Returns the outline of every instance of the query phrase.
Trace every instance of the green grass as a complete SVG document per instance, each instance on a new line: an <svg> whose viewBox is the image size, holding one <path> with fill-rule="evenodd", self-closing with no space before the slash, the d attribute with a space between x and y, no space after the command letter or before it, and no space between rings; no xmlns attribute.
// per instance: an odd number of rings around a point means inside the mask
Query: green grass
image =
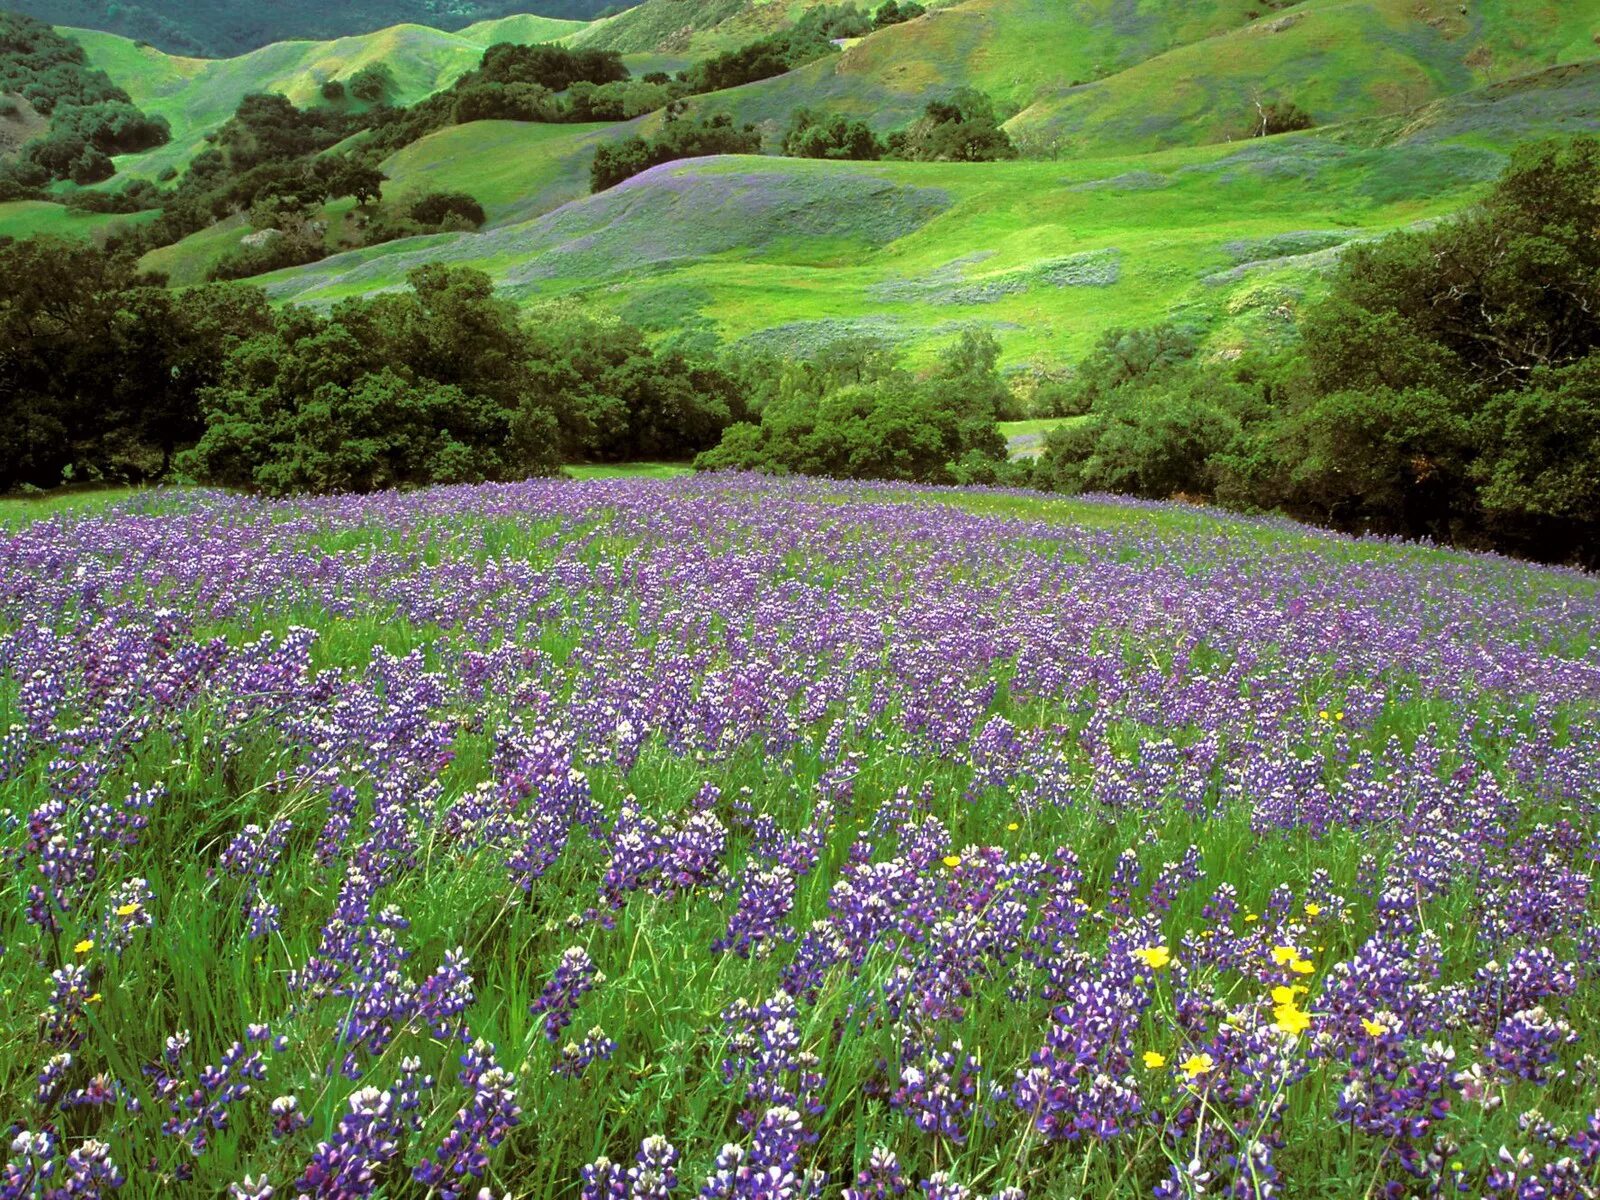
<svg viewBox="0 0 1600 1200"><path fill-rule="evenodd" d="M998 427L1001 435L1007 442L1010 457L1015 459L1038 458L1044 453L1044 435L1083 418L1045 418L1038 419L1000 422Z"/></svg>
<svg viewBox="0 0 1600 1200"><path fill-rule="evenodd" d="M0 202L0 235L21 239L37 236L49 236L84 239L126 223L136 223L152 219L156 213L124 214L93 214L70 209L61 204L44 201Z"/></svg>
<svg viewBox="0 0 1600 1200"><path fill-rule="evenodd" d="M81 515L99 512L139 496L150 494L132 488L95 486L76 489L67 486L36 495L22 496L0 496L0 528L14 529L42 519L65 514Z"/></svg>
<svg viewBox="0 0 1600 1200"><path fill-rule="evenodd" d="M579 480L597 480L630 478L651 479L667 479L691 474L692 470L686 463L636 462L617 464L577 464L569 465L563 469L569 477Z"/></svg>
<svg viewBox="0 0 1600 1200"><path fill-rule="evenodd" d="M467 191L484 206L491 227L534 217L588 193L588 159L595 144L613 135L609 124L550 125L509 121L483 121L443 129L398 152L382 165L390 180L384 187L385 198L430 191Z"/></svg>

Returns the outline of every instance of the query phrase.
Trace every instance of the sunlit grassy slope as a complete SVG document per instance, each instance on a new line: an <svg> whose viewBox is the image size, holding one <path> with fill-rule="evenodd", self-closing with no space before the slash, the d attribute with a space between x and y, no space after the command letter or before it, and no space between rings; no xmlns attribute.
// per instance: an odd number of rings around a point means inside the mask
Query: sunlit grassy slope
<svg viewBox="0 0 1600 1200"><path fill-rule="evenodd" d="M1600 129L1600 65L1549 72L1408 112L1313 134L1086 160L984 164L840 164L770 158L718 158L671 164L527 222L345 255L265 280L277 298L319 302L400 285L408 268L428 260L479 265L525 302L576 294L651 328L700 324L753 346L800 353L841 336L869 335L922 348L969 323L994 327L1012 361L1046 365L1074 356L1106 326L1176 318L1208 330L1214 349L1229 350L1281 336L1341 245L1455 211L1498 173L1512 144L1543 132ZM442 155L431 178L471 189L473 160ZM548 167L529 157L527 190L549 185ZM490 128L454 137L499 136Z"/></svg>
<svg viewBox="0 0 1600 1200"><path fill-rule="evenodd" d="M104 70L146 111L166 117L174 129L171 143L152 152L119 160L119 170L128 175L155 176L168 167L180 167L203 145L204 136L228 120L245 94L276 91L303 105L320 101L320 87L326 80L346 78L368 64L385 63L395 75L394 104L409 104L447 85L477 64L485 47L499 41L550 41L580 30L584 23L531 16L521 16L486 22L452 33L414 25L401 25L370 34L322 42L282 42L233 59L206 60L177 57L115 35L86 30L66 31L86 48L91 64Z"/></svg>
<svg viewBox="0 0 1600 1200"><path fill-rule="evenodd" d="M1015 137L1065 153L1099 153L1113 147L1148 149L1238 138L1252 127L1258 100L1296 102L1322 124L1403 111L1436 98L1595 54L1594 34L1600 33L1600 1L1580 0L1559 4L1528 0L1478 0L1470 6L1444 0L1313 0L1223 35L1176 48L1088 86L1073 89L1066 80L1044 92L1009 124Z"/></svg>
<svg viewBox="0 0 1600 1200"><path fill-rule="evenodd" d="M0 236L8 236L20 239L43 235L73 238L85 238L122 222L152 219L156 214L137 214L132 217L82 213L71 210L60 204L38 201L0 202Z"/></svg>

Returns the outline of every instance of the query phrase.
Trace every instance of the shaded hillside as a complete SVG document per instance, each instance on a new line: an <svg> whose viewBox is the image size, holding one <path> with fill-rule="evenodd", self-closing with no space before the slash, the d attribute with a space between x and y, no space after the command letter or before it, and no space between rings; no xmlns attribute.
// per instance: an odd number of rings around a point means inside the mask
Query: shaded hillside
<svg viewBox="0 0 1600 1200"><path fill-rule="evenodd" d="M590 20L605 9L626 7L626 0L438 0L272 0L268 3L244 0L9 0L9 6L56 24L101 30L148 42L171 53L210 57L239 55L274 42L293 39L329 39L367 33L400 23L424 24L444 30L456 30L482 20L527 13L566 19Z"/></svg>

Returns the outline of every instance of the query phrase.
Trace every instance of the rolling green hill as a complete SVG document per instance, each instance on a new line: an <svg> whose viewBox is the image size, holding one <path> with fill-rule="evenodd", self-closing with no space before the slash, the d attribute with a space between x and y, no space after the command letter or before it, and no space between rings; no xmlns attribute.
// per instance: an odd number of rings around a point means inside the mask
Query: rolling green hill
<svg viewBox="0 0 1600 1200"><path fill-rule="evenodd" d="M1256 118L1256 102L1293 101L1324 125L1392 113L1541 68L1594 56L1600 28L1600 0L1557 5L1538 0L1480 0L1465 17L1449 0L1313 0L1264 15L1259 0L1196 0L1182 4L1128 4L1118 0L969 0L875 34L800 70L702 101L777 134L795 108L804 105L849 113L885 131L904 124L928 102L959 86L976 86L1014 114L1007 128L1029 156L1103 155L1246 138ZM646 5L606 25L643 15Z"/></svg>
<svg viewBox="0 0 1600 1200"><path fill-rule="evenodd" d="M408 104L444 87L477 64L486 46L505 40L532 42L557 40L584 27L581 23L538 17L521 16L475 24L453 34L417 25L400 25L371 34L322 42L280 42L236 58L210 60L173 56L116 35L86 30L69 31L87 50L90 62L121 84L145 111L168 118L173 130L172 142L152 152L119 160L119 170L130 176L154 178L167 168L179 167L203 146L205 136L228 119L244 96L253 92L280 92L301 106L317 101L323 81L346 78L367 65L381 62L389 66L397 83L390 102Z"/></svg>
<svg viewBox="0 0 1600 1200"><path fill-rule="evenodd" d="M1185 45L1082 88L1059 86L1036 100L1010 124L1025 141L1058 153L1097 153L1113 147L1149 149L1242 137L1255 121L1255 101L1292 100L1322 125L1404 110L1437 98L1594 54L1593 34L1600 33L1600 3L1589 0L1557 5L1526 0L1479 0L1469 7L1447 0L1313 0L1218 37Z"/></svg>
<svg viewBox="0 0 1600 1200"><path fill-rule="evenodd" d="M1209 330L1213 349L1223 352L1291 334L1294 312L1343 244L1453 212L1499 172L1511 145L1540 130L1600 130L1600 65L1591 63L1441 101L1406 114L1303 135L1078 161L983 164L838 163L770 158L714 158L662 166L599 196L581 198L544 216L471 235L439 236L347 254L265 280L278 299L318 303L400 285L408 268L430 260L478 265L524 302L574 295L650 327L702 326L757 347L802 354L839 337L863 335L916 348L973 322L995 328L1011 362L1047 366L1075 356L1106 326L1179 318ZM434 177L469 187L470 159ZM529 172L529 190L550 175Z"/></svg>

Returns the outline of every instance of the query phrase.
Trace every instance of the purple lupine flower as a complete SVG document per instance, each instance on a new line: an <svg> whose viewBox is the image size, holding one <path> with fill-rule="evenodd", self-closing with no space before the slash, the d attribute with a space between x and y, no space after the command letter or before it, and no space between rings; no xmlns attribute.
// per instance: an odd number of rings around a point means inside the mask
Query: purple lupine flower
<svg viewBox="0 0 1600 1200"><path fill-rule="evenodd" d="M489 1151L499 1146L520 1120L521 1109L516 1102L512 1076L495 1064L492 1047L479 1039L461 1056L460 1082L473 1090L469 1103L458 1112L445 1139L434 1154L422 1160L412 1172L416 1181L448 1200L460 1200L474 1181L481 1181L488 1169Z"/></svg>
<svg viewBox="0 0 1600 1200"><path fill-rule="evenodd" d="M826 1182L824 1173L800 1166L800 1151L807 1138L800 1115L791 1108L776 1107L767 1110L753 1129L749 1148L729 1143L723 1147L699 1194L702 1200L817 1200Z"/></svg>
<svg viewBox="0 0 1600 1200"><path fill-rule="evenodd" d="M867 1164L858 1174L854 1186L843 1189L843 1200L892 1200L903 1195L907 1189L908 1183L897 1159L893 1152L882 1146L876 1146L870 1153Z"/></svg>
<svg viewBox="0 0 1600 1200"><path fill-rule="evenodd" d="M1488 1056L1496 1071L1504 1078L1515 1078L1542 1085L1548 1084L1564 1072L1550 1070L1558 1061L1561 1046L1576 1043L1578 1036L1567 1022L1553 1018L1543 1007L1537 1006L1513 1014L1501 1023L1495 1032L1488 1048Z"/></svg>
<svg viewBox="0 0 1600 1200"><path fill-rule="evenodd" d="M712 951L731 950L741 958L769 949L775 940L791 940L795 933L784 921L794 906L796 887L795 875L789 867L779 865L770 869L756 869L747 872L737 905L724 935L711 944Z"/></svg>
<svg viewBox="0 0 1600 1200"><path fill-rule="evenodd" d="M543 1015L545 1038L552 1042L558 1041L562 1031L571 1021L575 1010L584 995L605 980L583 947L573 947L564 951L559 964L540 996L530 1006L530 1013L535 1016Z"/></svg>
<svg viewBox="0 0 1600 1200"><path fill-rule="evenodd" d="M353 1200L372 1195L379 1184L379 1173L399 1152L400 1130L392 1095L375 1088L363 1088L349 1098L349 1111L341 1120L331 1139L319 1145L294 1186L309 1200Z"/></svg>
<svg viewBox="0 0 1600 1200"><path fill-rule="evenodd" d="M609 1061L615 1052L617 1043L605 1035L602 1027L596 1026L590 1029L581 1042L569 1042L562 1046L556 1061L552 1066L552 1073L561 1078L574 1079L580 1078L595 1061Z"/></svg>

